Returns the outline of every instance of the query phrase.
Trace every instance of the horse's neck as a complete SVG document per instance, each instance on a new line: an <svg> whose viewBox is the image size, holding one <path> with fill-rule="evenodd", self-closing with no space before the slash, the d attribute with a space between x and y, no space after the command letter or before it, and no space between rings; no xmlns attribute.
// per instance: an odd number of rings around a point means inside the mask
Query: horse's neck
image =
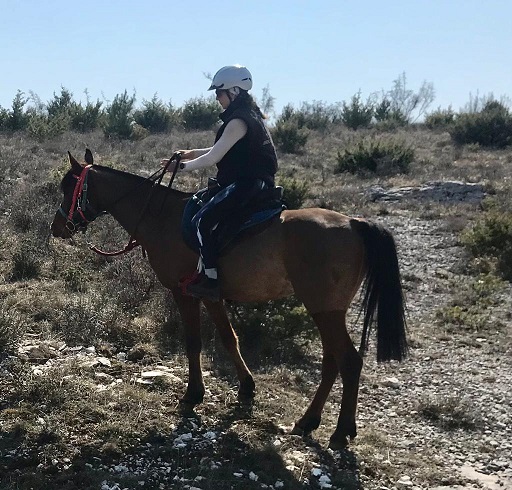
<svg viewBox="0 0 512 490"><path fill-rule="evenodd" d="M141 242L152 240L156 237L165 241L164 229L180 236L181 217L183 212L185 194L170 190L158 185L154 187L152 182L138 176L126 172L116 171L103 167L97 167L91 182L100 209L108 212L131 235Z"/></svg>

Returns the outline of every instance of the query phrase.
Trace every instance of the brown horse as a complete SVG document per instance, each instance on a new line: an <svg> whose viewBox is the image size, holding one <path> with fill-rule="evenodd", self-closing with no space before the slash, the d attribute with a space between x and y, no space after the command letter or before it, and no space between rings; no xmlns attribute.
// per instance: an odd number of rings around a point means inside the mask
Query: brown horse
<svg viewBox="0 0 512 490"><path fill-rule="evenodd" d="M296 434L308 434L319 426L322 410L339 373L343 382L342 404L336 429L330 439L330 448L345 448L348 439L356 436L355 417L362 360L373 322L377 330L377 357L379 361L400 360L406 355L407 347L405 332L404 305L395 243L389 231L378 225L362 219L351 218L333 211L316 209L285 210L263 231L247 240L238 242L220 259L219 270L222 298L243 302L267 301L295 294L304 304L319 329L323 348L321 382L310 405L292 430ZM202 402L205 391L201 368L200 300L182 294L178 281L195 270L199 257L185 245L180 230L183 210L191 195L160 185L142 177L93 164L92 154L87 150L85 166L69 155L71 168L62 181L63 202L51 225L53 236L66 238L104 212L111 214L120 224L146 251L149 262L162 284L172 292L183 320L189 371L188 386L181 402L192 406ZM223 302L203 301L236 368L239 384L239 396L253 398L255 387L253 377L240 354L237 337L228 318ZM363 301L364 323L360 352L356 350L346 329L346 312L363 281ZM160 209L161 213L146 212L148 199ZM76 191L87 174L87 195Z"/></svg>

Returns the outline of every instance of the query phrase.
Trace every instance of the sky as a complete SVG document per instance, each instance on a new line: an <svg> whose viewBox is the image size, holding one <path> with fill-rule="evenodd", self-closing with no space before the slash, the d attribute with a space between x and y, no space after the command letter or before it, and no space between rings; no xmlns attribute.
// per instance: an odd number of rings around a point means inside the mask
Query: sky
<svg viewBox="0 0 512 490"><path fill-rule="evenodd" d="M9 108L18 89L27 94L34 93L45 103L64 87L73 93L74 100L86 102L86 90L91 100L108 102L125 90L136 95L138 105L154 96L177 107L192 98L209 95L207 74L212 75L222 66L238 63L250 68L254 82L252 93L260 100L265 87L275 100L275 112L290 103L298 107L304 102L320 101L329 104L347 101L359 91L364 99L373 93L391 90L394 81L405 72L408 90L418 91L423 82L433 83L436 96L431 108L462 108L476 95L512 96L512 0L295 0L239 0L230 2L158 0L88 0L81 2L57 0L0 0L0 107Z"/></svg>

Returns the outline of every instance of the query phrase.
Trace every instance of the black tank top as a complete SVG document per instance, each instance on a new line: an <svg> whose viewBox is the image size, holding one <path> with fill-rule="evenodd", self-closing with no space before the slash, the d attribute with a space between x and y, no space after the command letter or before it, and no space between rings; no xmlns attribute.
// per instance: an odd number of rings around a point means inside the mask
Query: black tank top
<svg viewBox="0 0 512 490"><path fill-rule="evenodd" d="M254 179L261 179L270 185L274 187L274 177L277 170L277 156L271 136L260 115L242 100L236 98L220 116L223 123L217 133L215 143L219 140L229 122L234 119L241 119L247 124L247 134L235 144L217 164L218 171L217 178L220 185L224 187L239 180Z"/></svg>

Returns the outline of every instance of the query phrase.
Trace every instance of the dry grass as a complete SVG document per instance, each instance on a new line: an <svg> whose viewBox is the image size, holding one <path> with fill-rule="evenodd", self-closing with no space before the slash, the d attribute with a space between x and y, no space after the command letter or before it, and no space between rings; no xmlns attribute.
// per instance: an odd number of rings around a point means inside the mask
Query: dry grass
<svg viewBox="0 0 512 490"><path fill-rule="evenodd" d="M236 378L211 324L205 321L204 336L207 397L194 413L180 413L177 405L188 377L181 328L175 307L139 253L113 260L93 256L86 246L89 241L109 250L124 246L127 236L110 218L102 218L72 244L48 240L48 227L59 202L58 184L66 165L67 149L81 157L84 149L83 135L66 133L41 145L23 135L0 136L0 219L4 233L0 239L0 301L0 385L0 489L100 489L103 481L125 488L160 488L194 487L203 489L260 488L282 482L285 489L319 488L322 474L337 489L392 487L405 473L421 488L459 482L436 457L445 433L480 433L487 423L465 397L396 399L398 395L381 387L379 380L411 367L377 367L369 359L363 386L359 436L348 451L334 453L325 448L336 422L342 386L336 382L320 427L310 439L286 434L310 401L319 380L319 339L279 340L262 336L258 346L241 334L243 352L254 371L259 391L254 406L240 406L236 401ZM372 203L366 198L370 186L410 186L433 180L460 180L485 183L499 202L510 199L512 151L453 147L448 134L415 128L395 132L416 150L409 174L387 177L334 174L337 151L371 129L357 132L337 128L330 131L310 134L304 155L280 155L280 176L309 182L311 197L307 203L375 219L439 223L439 231L454 238L481 210L464 204ZM410 267L404 277L405 289L414 298L426 288L439 288L439 297L451 299L424 312L414 312L410 323L413 353L409 366L423 366L425 355L434 362L438 346L448 344L484 352L479 336L510 331L510 323L501 310L508 285L488 275L467 280L463 288L452 270L437 269L427 281L422 271ZM87 134L87 145L94 151L96 162L148 176L173 149L209 146L212 139L210 131L153 136L134 142L108 140L98 133ZM13 276L17 254L24 243L31 243L32 251L24 260L37 259L39 269L34 277ZM42 364L16 353L19 346L50 344L57 354ZM208 172L180 175L176 184L179 189L190 191L204 187ZM141 372L163 366L172 374L141 385ZM415 434L431 423L433 429L423 447L407 445ZM380 418L373 412L397 404L396 419ZM507 350L504 342L495 347L499 356ZM100 355L110 363L94 363ZM459 267L472 273L466 262Z"/></svg>

